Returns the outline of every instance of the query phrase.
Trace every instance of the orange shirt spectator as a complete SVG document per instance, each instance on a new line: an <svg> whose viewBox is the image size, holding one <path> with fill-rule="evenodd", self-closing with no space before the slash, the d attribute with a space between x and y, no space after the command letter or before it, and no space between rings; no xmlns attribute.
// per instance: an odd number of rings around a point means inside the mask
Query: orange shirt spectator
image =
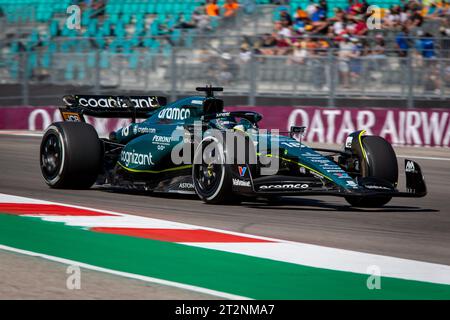
<svg viewBox="0 0 450 320"><path fill-rule="evenodd" d="M219 16L220 14L219 7L216 0L210 0L206 6L206 14L209 16Z"/></svg>
<svg viewBox="0 0 450 320"><path fill-rule="evenodd" d="M239 8L239 4L234 0L227 0L223 7L224 7L225 11L224 16L226 17L234 16Z"/></svg>
<svg viewBox="0 0 450 320"><path fill-rule="evenodd" d="M301 9L301 7L297 9L296 12L295 18L298 19L303 19L308 18L308 13L305 11Z"/></svg>

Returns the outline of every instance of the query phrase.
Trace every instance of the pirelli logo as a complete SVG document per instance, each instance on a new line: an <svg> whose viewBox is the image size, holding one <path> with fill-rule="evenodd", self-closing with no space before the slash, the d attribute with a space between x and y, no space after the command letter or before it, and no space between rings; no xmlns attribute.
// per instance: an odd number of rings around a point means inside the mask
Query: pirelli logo
<svg viewBox="0 0 450 320"><path fill-rule="evenodd" d="M405 168L405 172L410 173L415 172L415 169L414 162L410 161L409 160L406 164Z"/></svg>

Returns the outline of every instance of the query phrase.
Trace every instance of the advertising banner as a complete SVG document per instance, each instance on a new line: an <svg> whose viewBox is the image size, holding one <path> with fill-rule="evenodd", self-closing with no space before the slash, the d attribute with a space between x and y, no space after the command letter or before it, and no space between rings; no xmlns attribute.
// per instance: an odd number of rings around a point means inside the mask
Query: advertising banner
<svg viewBox="0 0 450 320"><path fill-rule="evenodd" d="M0 107L0 130L22 130L43 131L52 123L58 121L63 121L60 112L57 107ZM131 122L130 119L117 119L95 118L86 116L86 121L95 127L100 137L107 137L110 132L118 129L127 125Z"/></svg>
<svg viewBox="0 0 450 320"><path fill-rule="evenodd" d="M289 131L291 126L306 126L304 141L309 142L317 142L335 144L342 144L348 134L356 130L365 129L368 135L378 135L383 137L393 144L398 145L423 146L450 146L450 109L423 109L379 108L339 108L267 106L263 107L227 107L227 110L246 110L259 112L264 116L260 124L262 128L273 129L280 129L280 131Z"/></svg>
<svg viewBox="0 0 450 320"><path fill-rule="evenodd" d="M450 147L450 109L416 109L386 108L341 108L307 107L267 106L259 106L255 107L226 107L226 111L241 110L257 111L263 115L263 119L260 123L261 128L272 129L278 129L282 131L289 131L290 126L306 126L304 142L317 142L335 144L342 144L348 134L356 130L363 129L370 135L379 135L396 145L423 146L439 146ZM61 116L57 107L0 107L0 130L31 130L42 131L54 121L61 121ZM105 137L111 132L130 123L130 119L107 119L86 117L88 122L96 128L100 136Z"/></svg>

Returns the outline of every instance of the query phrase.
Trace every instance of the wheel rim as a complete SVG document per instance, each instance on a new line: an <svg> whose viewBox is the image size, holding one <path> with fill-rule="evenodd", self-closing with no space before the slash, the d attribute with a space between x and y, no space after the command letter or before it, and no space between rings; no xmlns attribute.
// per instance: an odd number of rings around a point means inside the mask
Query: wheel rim
<svg viewBox="0 0 450 320"><path fill-rule="evenodd" d="M60 170L62 163L62 150L61 143L59 137L54 134L49 134L42 145L41 150L41 169L44 176L47 180L51 180L55 178L58 174Z"/></svg>
<svg viewBox="0 0 450 320"><path fill-rule="evenodd" d="M194 174L194 181L196 185L199 192L206 197L208 197L215 193L218 187L220 187L224 167L223 167L221 154L219 153L218 157L215 161L208 164L203 162L203 160L201 164L195 164L193 172ZM214 158L215 154L215 149L212 150L211 158Z"/></svg>

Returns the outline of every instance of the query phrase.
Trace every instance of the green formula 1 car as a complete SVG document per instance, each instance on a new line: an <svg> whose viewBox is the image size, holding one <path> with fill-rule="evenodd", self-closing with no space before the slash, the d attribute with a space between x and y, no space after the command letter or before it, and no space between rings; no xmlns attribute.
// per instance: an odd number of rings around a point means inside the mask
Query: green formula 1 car
<svg viewBox="0 0 450 320"><path fill-rule="evenodd" d="M391 145L381 137L364 135L364 131L356 131L348 136L341 150L311 148L293 138L303 133L305 127L292 127L290 132L271 132L259 129L258 122L263 118L260 114L250 111L225 112L222 100L214 96L214 92L223 88L203 87L196 90L204 92L206 96L191 96L166 104L166 98L150 96L135 96L131 97L75 95L64 97L65 107L60 108L64 121L51 124L44 134L40 149L40 165L45 182L52 188L84 189L92 187L137 189L158 192L191 193L208 203L234 203L246 198L290 196L329 195L344 197L352 206L369 207L381 207L395 197L424 197L427 191L420 166L412 160L405 159L406 192L397 191L398 173L397 158ZM111 133L109 138L99 138L94 127L85 122L85 115L97 117L112 117L131 118L131 124Z"/></svg>

